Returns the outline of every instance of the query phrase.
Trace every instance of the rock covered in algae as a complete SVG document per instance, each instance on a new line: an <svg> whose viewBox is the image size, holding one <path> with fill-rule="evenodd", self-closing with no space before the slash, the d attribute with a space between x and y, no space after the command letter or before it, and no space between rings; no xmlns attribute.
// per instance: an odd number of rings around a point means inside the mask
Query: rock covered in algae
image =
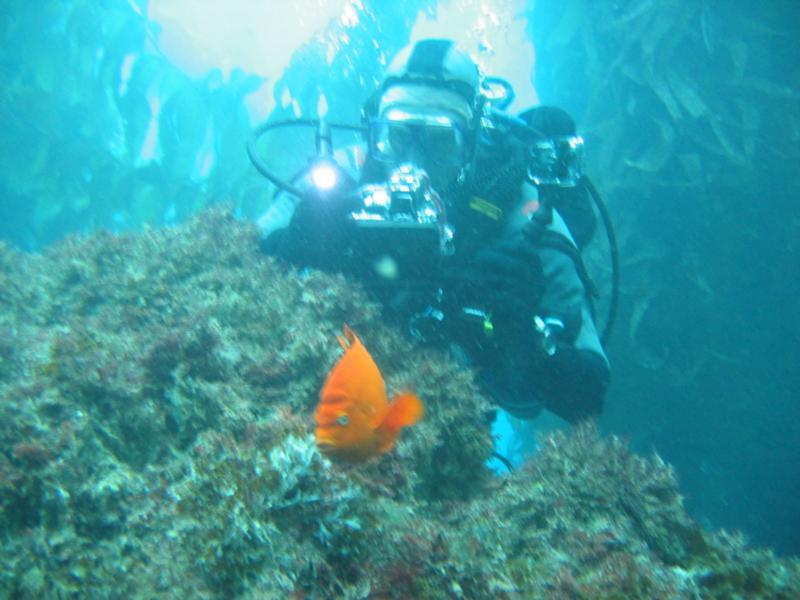
<svg viewBox="0 0 800 600"><path fill-rule="evenodd" d="M672 470L657 458L637 458L616 438L601 438L590 426L542 440L542 450L528 465L505 478L492 477L483 466L492 446L484 416L489 405L467 372L436 351L416 347L380 320L380 310L358 286L343 277L316 272L299 275L258 252L255 230L217 207L178 227L117 236L106 233L68 239L35 256L0 247L0 532L0 596L24 598L668 598L792 598L800 594L798 563L747 548L739 537L702 531L684 512ZM339 354L335 337L345 321L358 331L385 374L390 391L412 386L427 404L426 420L405 431L394 451L358 467L331 463L314 444L312 414L323 379Z"/></svg>

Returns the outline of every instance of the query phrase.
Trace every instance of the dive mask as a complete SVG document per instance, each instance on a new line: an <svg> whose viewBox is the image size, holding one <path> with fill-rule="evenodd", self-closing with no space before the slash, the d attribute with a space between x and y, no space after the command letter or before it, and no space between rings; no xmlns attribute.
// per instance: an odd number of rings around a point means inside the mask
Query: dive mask
<svg viewBox="0 0 800 600"><path fill-rule="evenodd" d="M369 145L372 156L379 161L397 164L411 162L437 166L462 166L467 159L467 148L465 128L455 120L443 115L412 115L399 110L390 110L384 118L375 120L370 123L369 136Z"/></svg>

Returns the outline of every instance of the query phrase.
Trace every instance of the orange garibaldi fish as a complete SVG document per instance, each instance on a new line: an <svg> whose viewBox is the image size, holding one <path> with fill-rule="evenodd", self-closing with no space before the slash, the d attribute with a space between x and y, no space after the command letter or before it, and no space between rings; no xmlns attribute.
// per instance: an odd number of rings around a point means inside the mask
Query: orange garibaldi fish
<svg viewBox="0 0 800 600"><path fill-rule="evenodd" d="M329 374L320 393L320 401L315 411L316 429L316 440L321 450L332 457L352 462L361 462L391 449L403 427L415 424L423 417L424 409L421 400L411 392L403 392L395 396L390 403L387 399L384 380L374 360L356 335L348 326L344 325L343 330L345 338L337 337L345 352Z"/></svg>

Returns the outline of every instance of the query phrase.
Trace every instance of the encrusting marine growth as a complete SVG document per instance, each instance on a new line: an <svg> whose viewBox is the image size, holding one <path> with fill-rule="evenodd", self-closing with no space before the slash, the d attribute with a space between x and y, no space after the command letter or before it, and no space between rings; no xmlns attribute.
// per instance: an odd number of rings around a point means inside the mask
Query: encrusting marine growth
<svg viewBox="0 0 800 600"><path fill-rule="evenodd" d="M0 247L0 522L0 596L23 598L272 598L579 598L794 598L800 596L800 568L796 560L777 560L767 551L749 550L738 536L703 531L684 511L673 471L657 457L636 457L616 437L602 437L588 425L540 440L540 451L527 465L506 477L493 476L484 465L493 448L485 416L490 407L467 372L437 351L415 347L380 319L380 312L359 287L339 276L314 272L301 276L257 252L253 226L236 221L225 208L214 208L178 227L117 236L105 233L67 239L36 256ZM329 460L316 444L314 413L329 367L336 362L334 338L345 321L364 336L392 394L411 386L425 403L425 419L404 431L392 450L359 464Z"/></svg>

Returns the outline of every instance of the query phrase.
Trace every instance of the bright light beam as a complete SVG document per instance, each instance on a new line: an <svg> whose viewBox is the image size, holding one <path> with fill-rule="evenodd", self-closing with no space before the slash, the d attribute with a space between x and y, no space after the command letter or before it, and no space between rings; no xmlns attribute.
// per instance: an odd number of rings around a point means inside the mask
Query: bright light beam
<svg viewBox="0 0 800 600"><path fill-rule="evenodd" d="M258 110L264 114L269 113L274 106L272 87L289 63L293 52L335 18L351 18L353 10L347 10L351 0L229 0L225 3L208 0L149 0L148 17L159 25L158 48L179 68L191 76L200 77L213 69L220 69L227 81L232 69L240 69L247 73L265 77L265 87L256 94L262 104Z"/></svg>

